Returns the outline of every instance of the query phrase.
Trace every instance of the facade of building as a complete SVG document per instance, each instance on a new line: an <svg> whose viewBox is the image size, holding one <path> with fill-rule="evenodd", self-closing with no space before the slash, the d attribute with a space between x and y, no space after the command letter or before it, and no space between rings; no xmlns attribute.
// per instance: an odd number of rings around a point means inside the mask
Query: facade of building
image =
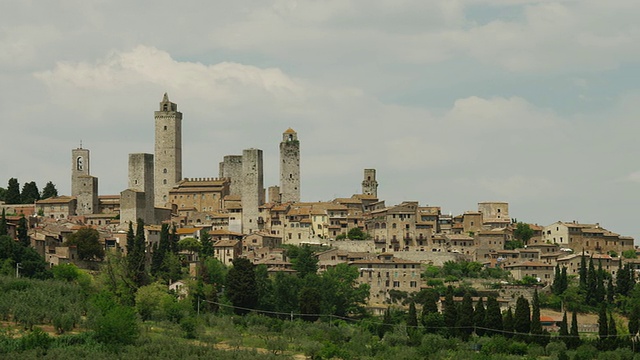
<svg viewBox="0 0 640 360"><path fill-rule="evenodd" d="M246 234L261 230L263 226L264 220L260 215L259 209L264 203L265 192L263 182L263 154L262 150L256 149L247 149L243 151L242 165L243 167L242 176L243 180L242 185L241 199L242 207L242 232Z"/></svg>
<svg viewBox="0 0 640 360"><path fill-rule="evenodd" d="M367 195L371 195L377 198L377 193L378 183L376 179L376 169L364 169L364 179L362 183L362 194Z"/></svg>

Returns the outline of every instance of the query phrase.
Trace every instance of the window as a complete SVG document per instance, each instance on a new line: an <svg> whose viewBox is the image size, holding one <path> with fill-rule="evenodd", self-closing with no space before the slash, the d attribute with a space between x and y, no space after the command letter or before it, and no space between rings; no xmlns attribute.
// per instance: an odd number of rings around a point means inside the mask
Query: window
<svg viewBox="0 0 640 360"><path fill-rule="evenodd" d="M167 169L165 167L163 170L163 173L167 174L165 173L167 173Z"/></svg>

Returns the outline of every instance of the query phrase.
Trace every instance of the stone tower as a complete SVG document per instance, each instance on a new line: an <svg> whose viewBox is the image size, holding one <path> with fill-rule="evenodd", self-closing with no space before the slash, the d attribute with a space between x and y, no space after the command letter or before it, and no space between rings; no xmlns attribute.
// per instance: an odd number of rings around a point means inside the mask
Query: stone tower
<svg viewBox="0 0 640 360"><path fill-rule="evenodd" d="M84 149L80 147L72 150L72 170L71 195L76 197L77 202L76 215L85 215L97 212L98 202L98 178L94 177L90 175L90 153L88 149Z"/></svg>
<svg viewBox="0 0 640 360"><path fill-rule="evenodd" d="M182 113L177 111L177 105L169 101L168 95L165 93L161 102L159 110L154 112L155 118L155 162L154 166L155 170L155 198L154 202L156 207L169 207L169 192L176 183L182 179L182 138L181 133Z"/></svg>
<svg viewBox="0 0 640 360"><path fill-rule="evenodd" d="M230 182L229 195L241 195L243 178L242 177L243 168L242 161L242 155L228 155L223 157L223 162L220 163L220 172L219 176L222 178L229 178Z"/></svg>
<svg viewBox="0 0 640 360"><path fill-rule="evenodd" d="M241 192L242 214L242 232L246 234L256 231L262 228L262 219L260 218L259 207L264 204L265 191L263 185L263 155L262 150L256 149L248 149L243 150L242 163L242 188Z"/></svg>
<svg viewBox="0 0 640 360"><path fill-rule="evenodd" d="M282 203L289 202L300 202L300 145L297 138L297 134L293 129L289 128L283 133L283 139L280 145L280 185L281 197L280 199Z"/></svg>
<svg viewBox="0 0 640 360"><path fill-rule="evenodd" d="M364 169L364 179L362 183L362 194L367 195L372 195L377 197L377 191L378 183L376 180L376 169Z"/></svg>
<svg viewBox="0 0 640 360"><path fill-rule="evenodd" d="M139 217L147 224L151 224L155 222L154 194L154 155L142 153L129 154L128 172L129 171L128 189L121 193L120 217L121 223L128 226L128 222L135 223Z"/></svg>

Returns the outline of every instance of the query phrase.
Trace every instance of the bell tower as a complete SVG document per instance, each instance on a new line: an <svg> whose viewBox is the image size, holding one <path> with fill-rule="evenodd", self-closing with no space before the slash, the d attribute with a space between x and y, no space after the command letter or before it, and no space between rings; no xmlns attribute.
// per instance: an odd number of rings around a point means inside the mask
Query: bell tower
<svg viewBox="0 0 640 360"><path fill-rule="evenodd" d="M169 192L178 181L182 180L182 138L181 133L182 113L177 110L177 105L169 100L167 93L165 93L162 100L159 105L159 110L154 112L155 118L155 143L154 166L154 184L155 191L154 202L156 207L169 207Z"/></svg>

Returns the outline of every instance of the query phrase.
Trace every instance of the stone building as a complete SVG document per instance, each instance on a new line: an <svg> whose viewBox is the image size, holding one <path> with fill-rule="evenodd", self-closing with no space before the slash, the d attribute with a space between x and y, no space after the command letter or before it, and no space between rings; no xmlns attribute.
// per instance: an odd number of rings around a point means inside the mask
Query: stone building
<svg viewBox="0 0 640 360"><path fill-rule="evenodd" d="M229 191L229 195L235 195L240 196L242 191L243 177L242 178L243 171L243 167L242 162L243 158L242 155L228 155L223 157L223 162L220 163L220 169L219 178L227 178L230 180Z"/></svg>
<svg viewBox="0 0 640 360"><path fill-rule="evenodd" d="M300 202L300 144L296 133L293 129L289 128L283 133L283 139L279 146L280 150L280 202Z"/></svg>
<svg viewBox="0 0 640 360"><path fill-rule="evenodd" d="M226 178L195 178L189 179L185 178L177 183L169 192L169 199L174 213L178 213L185 210L196 212L219 212L222 208L222 199L229 194L229 180Z"/></svg>
<svg viewBox="0 0 640 360"><path fill-rule="evenodd" d="M242 190L241 194L242 210L242 232L248 234L262 229L265 220L260 216L259 211L260 206L264 204L265 192L263 182L263 153L261 149L243 149L242 166Z"/></svg>
<svg viewBox="0 0 640 360"><path fill-rule="evenodd" d="M377 191L378 183L376 180L376 169L364 169L364 179L362 183L362 194L367 195L371 195L377 197Z"/></svg>
<svg viewBox="0 0 640 360"><path fill-rule="evenodd" d="M494 228L506 227L511 223L511 219L509 215L509 204L506 202L479 202L478 205L478 211L482 213L483 217L483 223L489 227Z"/></svg>
<svg viewBox="0 0 640 360"><path fill-rule="evenodd" d="M36 201L36 213L40 214L44 214L44 216L53 219L66 219L74 215L77 207L77 202L75 197L65 196L57 196L59 197L54 197Z"/></svg>
<svg viewBox="0 0 640 360"><path fill-rule="evenodd" d="M383 303L390 298L389 291L394 290L410 293L419 291L421 286L421 266L419 262L401 259L396 257L391 253L381 253L374 259L366 259L351 261L349 265L358 269L359 273L358 282L368 284L370 288L369 304L371 305Z"/></svg>
<svg viewBox="0 0 640 360"><path fill-rule="evenodd" d="M154 158L153 154L139 153L134 154L129 154L129 188L121 192L120 209L120 222L121 226L128 226L129 221L135 224L138 218L142 219L145 224L151 224L155 222L154 191Z"/></svg>
<svg viewBox="0 0 640 360"><path fill-rule="evenodd" d="M169 201L169 193L175 184L182 179L182 137L181 133L182 113L177 110L177 105L169 100L168 95L165 93L159 107L159 111L154 111L155 121L155 161L154 165L155 171L155 195L154 202L156 207L168 207Z"/></svg>
<svg viewBox="0 0 640 360"><path fill-rule="evenodd" d="M612 251L619 253L628 250L634 249L634 239L630 237L622 236L603 228L598 224L584 224L576 222L563 222L559 221L543 228L542 241L557 244L562 247L571 249L576 252L581 251L588 251L596 253L606 253Z"/></svg>
<svg viewBox="0 0 640 360"><path fill-rule="evenodd" d="M90 175L90 150L81 148L72 149L71 196L76 197L77 207L74 211L76 215L84 215L98 213L98 178L94 177Z"/></svg>

